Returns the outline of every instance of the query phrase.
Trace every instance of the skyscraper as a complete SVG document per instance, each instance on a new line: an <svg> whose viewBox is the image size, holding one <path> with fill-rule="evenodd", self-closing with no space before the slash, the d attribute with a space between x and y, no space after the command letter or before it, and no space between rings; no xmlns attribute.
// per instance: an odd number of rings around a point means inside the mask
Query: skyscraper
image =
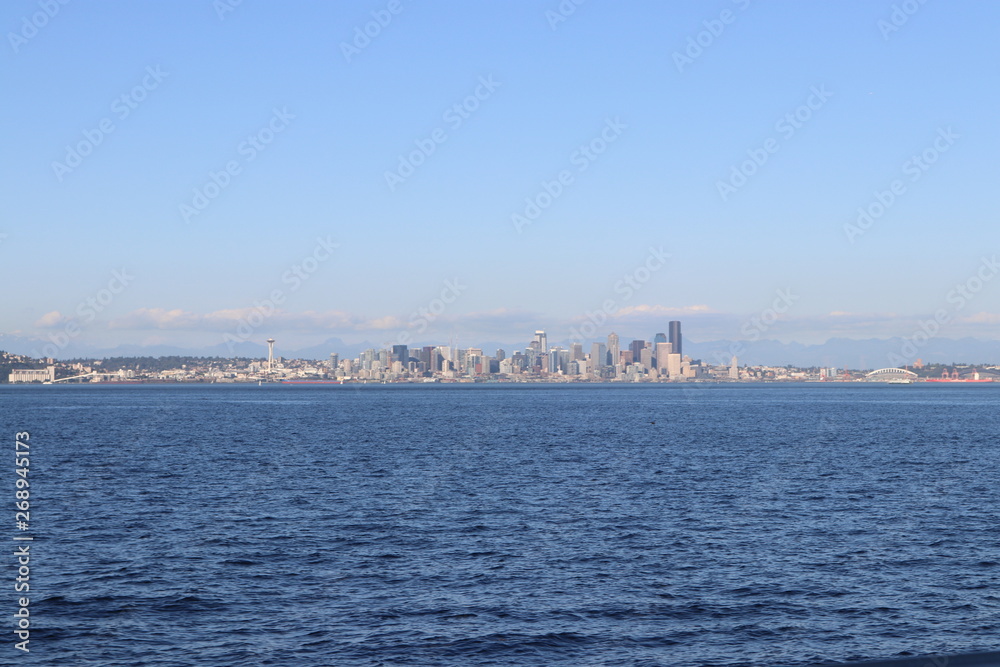
<svg viewBox="0 0 1000 667"><path fill-rule="evenodd" d="M639 362L644 368L648 370L652 368L653 351L651 347L643 347L640 353Z"/></svg>
<svg viewBox="0 0 1000 667"><path fill-rule="evenodd" d="M628 349L632 352L632 359L633 363L640 363L642 351L645 347L646 342L640 339L636 339L631 342Z"/></svg>
<svg viewBox="0 0 1000 667"><path fill-rule="evenodd" d="M536 330L535 335L534 341L538 344L538 351L542 354L548 354L547 337L545 331L541 330Z"/></svg>
<svg viewBox="0 0 1000 667"><path fill-rule="evenodd" d="M592 343L591 354L591 366L595 373L606 366L606 362L607 348L605 343Z"/></svg>
<svg viewBox="0 0 1000 667"><path fill-rule="evenodd" d="M620 345L619 336L613 332L608 335L607 342L607 346L608 354L610 358L609 362L611 366L615 366L619 364L620 358Z"/></svg>
<svg viewBox="0 0 1000 667"><path fill-rule="evenodd" d="M672 351L674 354L683 355L682 346L681 323L680 321L670 321L668 325L669 329L669 341L673 346Z"/></svg>
<svg viewBox="0 0 1000 667"><path fill-rule="evenodd" d="M558 373L562 368L562 353L564 352L560 347L556 347L549 351L547 371L552 374Z"/></svg>
<svg viewBox="0 0 1000 667"><path fill-rule="evenodd" d="M666 369L671 380L678 379L682 376L681 370L682 364L681 354L673 353L667 356Z"/></svg>
<svg viewBox="0 0 1000 667"><path fill-rule="evenodd" d="M662 370L667 370L668 355L672 353L672 345L668 342L657 342L654 349L655 355L655 364L657 369Z"/></svg>
<svg viewBox="0 0 1000 667"><path fill-rule="evenodd" d="M392 356L390 362L397 361L402 363L404 367L405 367L409 359L409 351L407 345L392 345L391 352Z"/></svg>
<svg viewBox="0 0 1000 667"><path fill-rule="evenodd" d="M667 336L663 333L656 333L654 337L654 344L669 342Z"/></svg>
<svg viewBox="0 0 1000 667"><path fill-rule="evenodd" d="M438 370L435 363L436 349L434 346L423 346L419 353L419 360L425 364L425 370L431 371Z"/></svg>

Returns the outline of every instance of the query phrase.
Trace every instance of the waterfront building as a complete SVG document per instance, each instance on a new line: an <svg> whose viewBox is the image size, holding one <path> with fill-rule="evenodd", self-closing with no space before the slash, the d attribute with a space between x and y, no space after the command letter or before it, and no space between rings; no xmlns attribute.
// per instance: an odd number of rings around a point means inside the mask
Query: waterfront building
<svg viewBox="0 0 1000 667"><path fill-rule="evenodd" d="M11 383L49 382L55 381L55 365L42 369L12 369L9 374L8 381Z"/></svg>
<svg viewBox="0 0 1000 667"><path fill-rule="evenodd" d="M666 369L670 379L679 379L682 375L682 358L680 354L676 353L672 353L667 356Z"/></svg>

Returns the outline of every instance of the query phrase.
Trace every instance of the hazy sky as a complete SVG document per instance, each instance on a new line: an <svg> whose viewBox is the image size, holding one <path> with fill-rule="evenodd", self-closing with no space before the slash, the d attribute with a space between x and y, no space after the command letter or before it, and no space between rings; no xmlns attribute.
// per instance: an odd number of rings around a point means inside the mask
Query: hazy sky
<svg viewBox="0 0 1000 667"><path fill-rule="evenodd" d="M347 340L395 341L406 331L413 341L527 340L542 327L554 343L594 319L597 334L648 337L680 318L691 340L761 336L814 343L832 336L907 336L936 312L948 337L1000 338L998 191L1000 4L988 1L684 1L322 2L217 1L105 2L8 0L0 5L3 216L0 220L1 333L102 343L215 344L228 335L254 341L279 336L292 347L338 336Z"/></svg>

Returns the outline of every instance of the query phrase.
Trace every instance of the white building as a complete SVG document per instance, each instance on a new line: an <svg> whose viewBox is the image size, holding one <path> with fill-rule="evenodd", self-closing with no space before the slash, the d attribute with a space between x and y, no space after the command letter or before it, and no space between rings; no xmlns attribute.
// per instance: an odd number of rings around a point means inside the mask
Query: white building
<svg viewBox="0 0 1000 667"><path fill-rule="evenodd" d="M37 381L42 382L53 382L55 379L55 366L49 366L45 369L14 369L9 373L9 383L28 383Z"/></svg>

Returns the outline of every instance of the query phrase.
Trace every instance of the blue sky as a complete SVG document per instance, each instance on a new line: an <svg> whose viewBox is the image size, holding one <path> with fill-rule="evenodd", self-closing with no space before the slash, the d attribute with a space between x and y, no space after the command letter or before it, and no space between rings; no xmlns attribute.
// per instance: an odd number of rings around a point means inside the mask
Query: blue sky
<svg viewBox="0 0 1000 667"><path fill-rule="evenodd" d="M137 344L212 345L228 336L258 342L275 335L294 348L337 336L349 341L527 341L537 327L559 342L591 320L601 335L648 337L680 318L690 339L760 337L802 341L912 335L927 318L945 310L944 337L1000 338L1000 284L992 260L1000 246L995 206L1000 101L997 3L887 2L562 2L504 2L210 2L17 2L0 6L3 105L0 333L100 345ZM878 213L857 227L858 207ZM398 167L416 150L412 174ZM366 28L376 36L354 42ZM907 162L921 154L933 164Z"/></svg>

